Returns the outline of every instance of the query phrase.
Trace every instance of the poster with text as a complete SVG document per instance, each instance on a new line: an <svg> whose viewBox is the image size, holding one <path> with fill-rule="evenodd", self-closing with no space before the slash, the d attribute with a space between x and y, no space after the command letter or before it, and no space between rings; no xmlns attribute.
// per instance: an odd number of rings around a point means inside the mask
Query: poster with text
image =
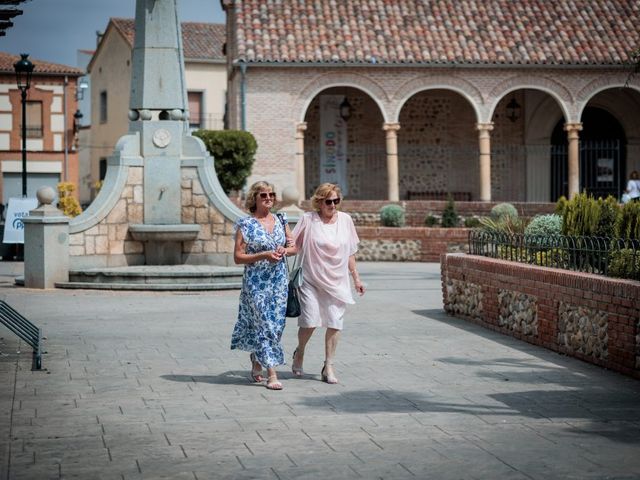
<svg viewBox="0 0 640 480"><path fill-rule="evenodd" d="M330 182L339 185L344 196L348 193L347 176L347 129L346 122L340 117L340 105L344 99L344 95L320 95L320 122L321 126L320 139L320 183Z"/></svg>
<svg viewBox="0 0 640 480"><path fill-rule="evenodd" d="M10 198L5 219L5 225L3 239L3 243L24 243L24 227L23 218L28 216L30 210L34 210L38 206L38 202L36 198Z"/></svg>

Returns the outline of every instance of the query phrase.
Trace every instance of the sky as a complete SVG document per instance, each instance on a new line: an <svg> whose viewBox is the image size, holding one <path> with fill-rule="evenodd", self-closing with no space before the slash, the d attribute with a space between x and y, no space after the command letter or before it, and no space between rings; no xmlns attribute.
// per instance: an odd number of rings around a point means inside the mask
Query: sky
<svg viewBox="0 0 640 480"><path fill-rule="evenodd" d="M94 50L96 45L96 31L104 32L110 17L135 18L135 0L30 0L19 7L25 13L13 19L14 26L6 31L6 36L0 38L0 51L16 55L20 53L28 53L31 59L35 59L77 67L77 50ZM218 0L177 0L180 20L216 23L224 23L225 15Z"/></svg>

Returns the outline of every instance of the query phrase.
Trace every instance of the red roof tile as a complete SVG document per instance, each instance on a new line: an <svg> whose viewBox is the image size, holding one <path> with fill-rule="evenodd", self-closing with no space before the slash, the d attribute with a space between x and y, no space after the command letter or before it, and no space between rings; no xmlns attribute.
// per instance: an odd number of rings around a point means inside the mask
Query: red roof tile
<svg viewBox="0 0 640 480"><path fill-rule="evenodd" d="M232 42L236 47L235 59L251 62L396 63L438 64L444 63L469 64L622 64L629 60L629 52L640 46L640 0L630 0L341 0L224 0L236 15L237 23Z"/></svg>
<svg viewBox="0 0 640 480"><path fill-rule="evenodd" d="M218 60L224 60L225 58L222 49L225 42L225 24L220 24L188 22L181 23L184 54L185 59ZM133 49L135 34L134 19L112 18L110 21L122 34Z"/></svg>
<svg viewBox="0 0 640 480"><path fill-rule="evenodd" d="M84 75L84 71L80 68L59 64L43 61L29 57L29 59L34 65L34 75L42 74L43 75L49 74L58 75L63 75L80 76ZM4 52L0 52L0 72L5 73L13 73L15 72L13 64L20 59L20 55L12 55Z"/></svg>

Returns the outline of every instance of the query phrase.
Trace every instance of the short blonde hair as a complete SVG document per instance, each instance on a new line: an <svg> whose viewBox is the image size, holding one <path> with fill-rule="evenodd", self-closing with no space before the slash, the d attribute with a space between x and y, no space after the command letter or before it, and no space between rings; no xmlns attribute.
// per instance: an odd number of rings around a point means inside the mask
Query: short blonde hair
<svg viewBox="0 0 640 480"><path fill-rule="evenodd" d="M313 195L312 200L312 205L314 209L318 212L320 211L320 207L322 203L331 193L335 192L342 202L342 195L340 187L338 185L330 183L324 183L318 186Z"/></svg>
<svg viewBox="0 0 640 480"><path fill-rule="evenodd" d="M250 187L245 200L245 207L248 211L252 213L256 211L256 204L257 196L260 191L264 189L269 189L273 192L275 192L275 186L265 181L257 181Z"/></svg>

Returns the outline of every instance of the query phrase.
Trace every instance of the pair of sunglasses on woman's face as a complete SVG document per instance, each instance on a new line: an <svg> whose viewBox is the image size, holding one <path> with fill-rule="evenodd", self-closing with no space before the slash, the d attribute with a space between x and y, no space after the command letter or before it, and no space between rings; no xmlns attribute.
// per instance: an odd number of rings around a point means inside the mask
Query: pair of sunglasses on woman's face
<svg viewBox="0 0 640 480"><path fill-rule="evenodd" d="M266 198L275 199L276 197L276 193L274 192L261 192L260 191L259 196L261 199L268 199Z"/></svg>
<svg viewBox="0 0 640 480"><path fill-rule="evenodd" d="M341 202L340 198L336 198L334 199L325 199L324 201L325 205L330 206L333 204L333 205L337 205Z"/></svg>

